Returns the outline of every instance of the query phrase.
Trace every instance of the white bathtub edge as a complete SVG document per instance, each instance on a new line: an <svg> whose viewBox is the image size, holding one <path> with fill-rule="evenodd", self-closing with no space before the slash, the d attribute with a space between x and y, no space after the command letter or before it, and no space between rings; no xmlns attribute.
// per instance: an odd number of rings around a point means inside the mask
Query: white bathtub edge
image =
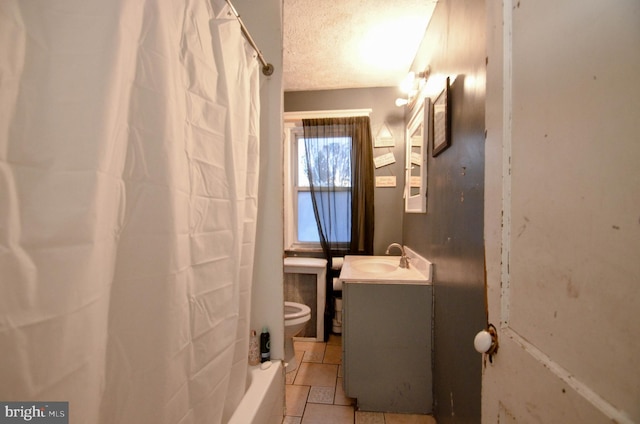
<svg viewBox="0 0 640 424"><path fill-rule="evenodd" d="M251 382L243 398L228 422L228 424L281 424L284 413L284 375L282 362L278 360L273 360L271 366L265 370L260 369L260 366L249 367L248 371L250 375Z"/></svg>

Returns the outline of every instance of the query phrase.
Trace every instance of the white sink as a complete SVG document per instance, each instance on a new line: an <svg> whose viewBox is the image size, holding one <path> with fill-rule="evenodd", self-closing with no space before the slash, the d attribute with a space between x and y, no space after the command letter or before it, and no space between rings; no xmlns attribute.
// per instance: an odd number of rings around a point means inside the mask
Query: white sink
<svg viewBox="0 0 640 424"><path fill-rule="evenodd" d="M400 256L366 256L348 255L344 257L344 261L339 279L344 282L363 282L385 284L430 284L431 270L431 263L425 260L419 261L416 259L412 259L409 264L409 268L399 268ZM422 261L425 265L420 265Z"/></svg>
<svg viewBox="0 0 640 424"><path fill-rule="evenodd" d="M371 273L375 274L384 273L390 273L398 268L399 262L399 258L394 258L364 257L361 259L356 259L351 262L351 265L354 270L366 273Z"/></svg>

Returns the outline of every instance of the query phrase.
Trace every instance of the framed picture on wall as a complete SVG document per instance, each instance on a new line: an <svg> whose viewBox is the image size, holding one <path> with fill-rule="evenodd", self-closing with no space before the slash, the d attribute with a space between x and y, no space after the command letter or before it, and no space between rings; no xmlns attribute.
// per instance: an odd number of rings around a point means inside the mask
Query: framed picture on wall
<svg viewBox="0 0 640 424"><path fill-rule="evenodd" d="M451 132L450 125L451 115L450 111L451 107L449 98L450 80L448 76L443 90L436 99L433 105L433 135L432 156L436 157L450 146L451 142Z"/></svg>

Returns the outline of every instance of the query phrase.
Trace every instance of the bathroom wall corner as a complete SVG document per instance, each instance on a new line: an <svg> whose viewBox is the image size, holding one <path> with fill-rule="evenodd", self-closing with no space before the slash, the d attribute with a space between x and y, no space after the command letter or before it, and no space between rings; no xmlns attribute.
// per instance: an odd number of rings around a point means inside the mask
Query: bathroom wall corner
<svg viewBox="0 0 640 424"><path fill-rule="evenodd" d="M274 73L270 76L260 75L261 118L260 123L260 168L257 230L252 291L251 296L251 328L259 329L266 325L269 329L271 338L271 358L276 359L284 358L284 308L283 285L283 219L282 142L283 102L282 73L282 0L266 0L258 2L247 0L233 0L234 5L242 17L242 19L267 61L274 66Z"/></svg>

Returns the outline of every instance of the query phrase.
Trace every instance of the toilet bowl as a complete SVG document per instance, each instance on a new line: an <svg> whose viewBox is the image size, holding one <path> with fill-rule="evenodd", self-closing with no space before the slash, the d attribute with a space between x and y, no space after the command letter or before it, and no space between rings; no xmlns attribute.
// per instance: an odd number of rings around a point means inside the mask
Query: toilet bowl
<svg viewBox="0 0 640 424"><path fill-rule="evenodd" d="M294 371L297 367L297 363L294 350L293 341L293 337L299 334L304 328L306 324L311 318L311 310L309 306L303 304L286 301L284 303L284 319L285 363L287 363L286 372Z"/></svg>

